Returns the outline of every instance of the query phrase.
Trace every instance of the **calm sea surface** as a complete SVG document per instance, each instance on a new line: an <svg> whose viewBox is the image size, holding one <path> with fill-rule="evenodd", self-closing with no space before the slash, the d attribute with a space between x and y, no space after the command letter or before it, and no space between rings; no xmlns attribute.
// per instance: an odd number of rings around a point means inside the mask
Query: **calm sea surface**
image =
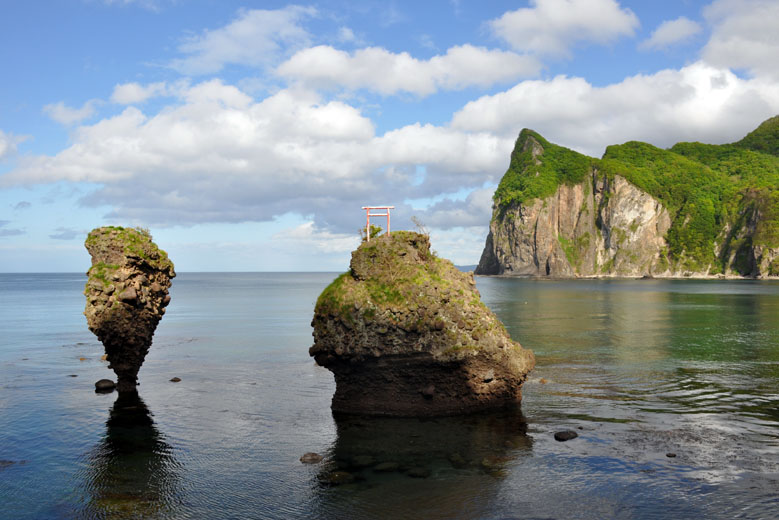
<svg viewBox="0 0 779 520"><path fill-rule="evenodd" d="M104 349L85 326L82 274L0 274L0 519L96 518L441 519L578 518L779 518L779 284L774 282L722 281L543 281L477 278L482 297L522 345L535 351L538 364L525 386L522 411L430 420L335 419L328 408L335 384L329 371L315 366L307 352L312 340L310 323L316 298L334 274L181 274L174 280L171 304L139 375L141 400L124 402L116 394L98 395L93 390L96 379L116 377L101 358ZM310 450L326 457L319 465L303 465L298 459ZM563 429L576 429L579 438L557 443L552 434ZM330 485L337 478L355 479L348 484ZM411 478L412 469L427 478Z"/></svg>

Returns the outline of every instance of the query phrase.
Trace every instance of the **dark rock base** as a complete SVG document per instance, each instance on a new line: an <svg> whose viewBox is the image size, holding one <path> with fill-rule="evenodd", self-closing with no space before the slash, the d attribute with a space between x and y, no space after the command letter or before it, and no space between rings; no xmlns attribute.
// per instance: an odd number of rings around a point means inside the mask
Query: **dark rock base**
<svg viewBox="0 0 779 520"><path fill-rule="evenodd" d="M332 409L334 413L385 416L410 417L455 415L517 406L521 401L521 384L525 381L497 372L494 361L478 356L471 356L461 361L442 363L427 355L389 356L357 362L337 362L326 367L335 373L336 389L332 402Z"/></svg>

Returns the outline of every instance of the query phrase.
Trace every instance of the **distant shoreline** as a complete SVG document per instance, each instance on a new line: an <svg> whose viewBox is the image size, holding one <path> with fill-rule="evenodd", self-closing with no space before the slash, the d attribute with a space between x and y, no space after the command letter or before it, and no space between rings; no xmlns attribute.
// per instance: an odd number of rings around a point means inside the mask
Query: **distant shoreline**
<svg viewBox="0 0 779 520"><path fill-rule="evenodd" d="M760 278L729 275L701 275L679 276L657 276L645 277L610 275L585 276L565 277L559 277L505 274L496 275L480 274L474 274L475 277L514 279L551 280L559 281L562 280L642 280L650 281L655 280L701 280L724 281L779 281L779 277L774 276L758 277Z"/></svg>

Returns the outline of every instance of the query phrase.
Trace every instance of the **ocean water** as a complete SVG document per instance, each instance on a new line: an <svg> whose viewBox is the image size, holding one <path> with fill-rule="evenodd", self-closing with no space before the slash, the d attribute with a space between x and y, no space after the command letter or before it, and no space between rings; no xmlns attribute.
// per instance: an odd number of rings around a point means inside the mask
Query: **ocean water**
<svg viewBox="0 0 779 520"><path fill-rule="evenodd" d="M779 283L743 281L552 281L476 278L483 300L502 320L514 338L535 352L538 364L525 386L522 410L429 420L402 419L334 418L328 406L335 386L330 372L314 365L307 351L312 342L310 322L316 297L335 275L324 273L180 274L173 283L171 304L139 375L139 399L118 399L116 394L94 394L95 380L115 377L101 358L102 346L88 330L82 313L84 274L3 274L0 282L0 519L101 518L352 518L499 519L522 518L779 518ZM554 432L572 428L580 435L567 443L554 441ZM307 451L324 455L322 463L307 466L298 460Z"/></svg>

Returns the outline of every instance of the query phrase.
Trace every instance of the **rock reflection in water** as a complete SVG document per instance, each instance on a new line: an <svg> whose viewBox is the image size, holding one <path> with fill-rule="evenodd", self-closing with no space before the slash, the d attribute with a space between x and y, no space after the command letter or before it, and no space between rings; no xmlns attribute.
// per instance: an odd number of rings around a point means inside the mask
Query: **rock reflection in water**
<svg viewBox="0 0 779 520"><path fill-rule="evenodd" d="M337 438L319 468L316 476L320 505L318 512L321 518L338 517L362 517L451 518L470 508L480 510L497 495L503 478L512 466L520 463L532 450L532 438L528 436L526 421L519 408L484 414L427 419L336 416Z"/></svg>
<svg viewBox="0 0 779 520"><path fill-rule="evenodd" d="M162 518L175 515L179 483L178 465L173 455L173 450L156 427L149 410L137 393L120 393L112 408L106 426L106 436L87 456L87 464L82 473L82 485L86 493L83 510L79 512L78 518Z"/></svg>

